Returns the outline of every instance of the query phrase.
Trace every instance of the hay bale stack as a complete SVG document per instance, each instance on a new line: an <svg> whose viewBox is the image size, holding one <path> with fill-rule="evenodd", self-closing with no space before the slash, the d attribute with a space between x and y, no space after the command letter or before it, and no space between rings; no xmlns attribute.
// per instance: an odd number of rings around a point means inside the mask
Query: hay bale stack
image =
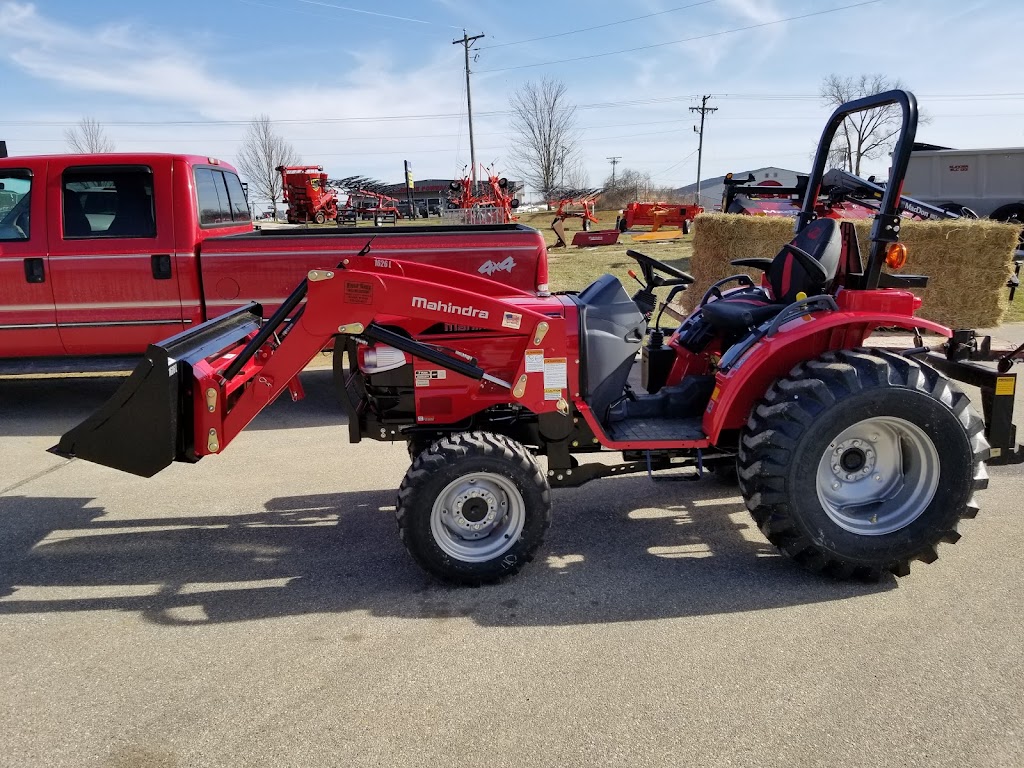
<svg viewBox="0 0 1024 768"><path fill-rule="evenodd" d="M1017 246L1019 227L986 220L952 220L935 222L904 221L900 238L908 247L909 259L904 273L929 275L929 287L916 292L924 300L919 316L953 327L992 328L1000 323L1008 306L1007 278L1012 274L1013 251ZM695 302L714 281L741 271L728 263L733 259L748 257L774 257L783 244L792 238L794 221L788 218L705 213L695 220L691 272L698 282L688 291L690 301ZM866 259L871 221L856 221L862 257ZM755 269L751 274L758 281L761 273Z"/></svg>

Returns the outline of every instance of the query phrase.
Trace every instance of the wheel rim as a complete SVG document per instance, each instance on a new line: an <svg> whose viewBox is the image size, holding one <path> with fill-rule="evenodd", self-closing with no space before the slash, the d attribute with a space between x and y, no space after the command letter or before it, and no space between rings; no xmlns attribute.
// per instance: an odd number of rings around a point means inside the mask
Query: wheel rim
<svg viewBox="0 0 1024 768"><path fill-rule="evenodd" d="M511 548L518 539L525 525L525 503L519 489L506 477L488 472L476 472L461 476L447 485L435 499L431 512L430 525L434 540L447 555L464 562L484 562L501 555Z"/></svg>
<svg viewBox="0 0 1024 768"><path fill-rule="evenodd" d="M902 529L918 518L930 504L938 487L940 468L938 452L931 438L917 425L896 417L873 417L852 425L834 438L819 462L816 481L818 499L829 518L844 530L861 535L884 535Z"/></svg>

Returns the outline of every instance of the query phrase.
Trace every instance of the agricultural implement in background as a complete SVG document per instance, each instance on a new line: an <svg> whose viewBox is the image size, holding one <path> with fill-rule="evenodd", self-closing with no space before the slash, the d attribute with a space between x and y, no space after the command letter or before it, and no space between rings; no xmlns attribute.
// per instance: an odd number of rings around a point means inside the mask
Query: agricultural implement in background
<svg viewBox="0 0 1024 768"><path fill-rule="evenodd" d="M347 194L346 204L339 208L338 223L357 223L361 219L372 219L376 227L381 223L396 223L397 219L404 218L398 207L398 200L385 193L389 187L381 182L363 176L353 176L331 181L332 186Z"/></svg>
<svg viewBox="0 0 1024 768"><path fill-rule="evenodd" d="M372 253L371 243L357 255L311 271L280 309L265 321L256 303L152 346L146 358L106 405L63 437L55 451L149 477L174 461L193 462L222 451L259 412L287 389L297 396L296 376L317 353L333 341L336 384L347 415L349 440L405 441L413 461L398 491L397 518L403 544L426 571L455 583L480 584L517 572L537 552L550 521L551 487L576 486L601 477L671 470L697 480L710 472L735 475L757 527L782 553L811 571L839 578L906 575L912 561L933 562L939 544L958 541L960 521L978 514L977 491L988 486L985 461L1021 462L1012 416L1016 377L977 361L987 346L970 331L954 331L914 315L921 302L909 289L927 285L927 277L882 271L906 261L906 248L899 240L899 194L917 124L917 100L905 91L892 91L845 104L832 115L822 136L795 225L795 237L772 259L740 259L733 263L765 271L760 286L743 273L713 284L678 328L661 328L655 290L670 289L663 306L695 281L689 274L632 250L644 279L631 298L617 278L606 274L578 293L515 290L490 279ZM871 231L868 261L862 264L855 227L815 215L830 143L848 114L898 105L903 115L890 173ZM902 327L916 340L909 350L864 348L873 330ZM980 387L983 420L951 378ZM641 352L642 394L628 384L637 353ZM922 341L923 330L945 337L946 343L929 350ZM621 463L587 460L608 452L622 452Z"/></svg>
<svg viewBox="0 0 1024 768"><path fill-rule="evenodd" d="M695 205L685 205L663 202L630 202L619 215L616 225L620 232L625 232L639 226L652 226L652 232L657 232L663 227L678 227L682 234L688 234L690 224L696 216L705 211L702 207Z"/></svg>
<svg viewBox="0 0 1024 768"><path fill-rule="evenodd" d="M595 231L591 237L591 225L599 222L594 213L594 207L603 189L572 189L565 188L553 190L549 196L549 203L556 206L555 217L551 226L558 240L552 247L566 247L565 224L566 219L577 218L581 220L582 232L573 237L573 245L607 245L617 242L617 236L612 240L608 233Z"/></svg>
<svg viewBox="0 0 1024 768"><path fill-rule="evenodd" d="M737 179L730 172L724 179L724 188L721 212L754 215L798 216L809 177L798 175L796 187L786 187L776 184L754 183L753 174L744 179ZM874 217L878 211L885 193L885 186L872 179L865 179L839 169L832 169L823 175L821 190L814 208L816 216L838 219L868 219ZM958 212L919 201L902 195L896 209L901 216L923 220L939 220L963 218L978 218L969 212Z"/></svg>
<svg viewBox="0 0 1024 768"><path fill-rule="evenodd" d="M478 191L474 193L471 175L464 171L462 179L451 181L449 199L449 209L469 210L491 208L501 211L500 220L492 223L512 223L518 220L513 211L520 206L520 201L514 197L514 192L507 178L502 177L495 172L493 166L486 170L482 164L480 169L487 177L487 183L478 182Z"/></svg>
<svg viewBox="0 0 1024 768"><path fill-rule="evenodd" d="M283 198L287 206L286 216L289 223L301 223L314 222L321 224L338 218L338 196L322 166L306 166L280 166L275 169L281 174Z"/></svg>

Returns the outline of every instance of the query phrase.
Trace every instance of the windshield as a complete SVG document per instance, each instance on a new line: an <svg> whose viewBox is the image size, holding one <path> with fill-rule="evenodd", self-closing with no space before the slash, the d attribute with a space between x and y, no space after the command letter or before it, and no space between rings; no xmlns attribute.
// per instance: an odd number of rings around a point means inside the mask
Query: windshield
<svg viewBox="0 0 1024 768"><path fill-rule="evenodd" d="M25 240L29 239L29 210L31 182L31 176L27 171L15 170L2 170L0 174L0 241Z"/></svg>

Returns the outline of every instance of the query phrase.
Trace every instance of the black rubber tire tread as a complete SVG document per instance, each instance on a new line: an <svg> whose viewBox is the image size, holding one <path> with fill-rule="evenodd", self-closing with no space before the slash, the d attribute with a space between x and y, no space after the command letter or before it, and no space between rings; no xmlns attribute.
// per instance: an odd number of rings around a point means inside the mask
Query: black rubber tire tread
<svg viewBox="0 0 1024 768"><path fill-rule="evenodd" d="M401 540L418 564L428 572L446 582L472 586L495 582L519 572L524 565L532 560L551 522L550 486L535 457L521 444L505 436L488 432L474 431L454 434L436 441L416 456L399 489L396 513ZM488 471L502 474L516 485L523 497L526 519L522 534L512 548L494 559L479 564L453 559L437 545L430 530L431 509L437 494L457 476L476 471Z"/></svg>
<svg viewBox="0 0 1024 768"><path fill-rule="evenodd" d="M886 570L898 576L908 575L913 559L928 563L936 560L938 543L954 543L959 539L958 520L978 515L976 492L988 486L986 463L990 449L984 435L984 422L972 408L966 395L936 370L903 356L875 348L835 351L796 366L786 377L775 382L753 410L740 437L738 472L743 498L759 529L780 551L810 571L842 579L877 580ZM812 434L823 434L821 424L849 409L848 400L863 404L866 396L878 403L896 389L924 396L947 411L939 428L947 432L934 435L936 444L958 443L965 458L962 475L943 464L941 482L948 482L948 472L957 476L950 482L955 491L943 495L942 486L923 515L903 529L876 538L847 533L825 516L810 521L805 510L812 507L821 510L815 493L798 495L793 488L801 472L810 474L811 482L817 470L817 460L793 461ZM853 552L838 551L836 540L855 540L874 545L869 539L889 541Z"/></svg>

